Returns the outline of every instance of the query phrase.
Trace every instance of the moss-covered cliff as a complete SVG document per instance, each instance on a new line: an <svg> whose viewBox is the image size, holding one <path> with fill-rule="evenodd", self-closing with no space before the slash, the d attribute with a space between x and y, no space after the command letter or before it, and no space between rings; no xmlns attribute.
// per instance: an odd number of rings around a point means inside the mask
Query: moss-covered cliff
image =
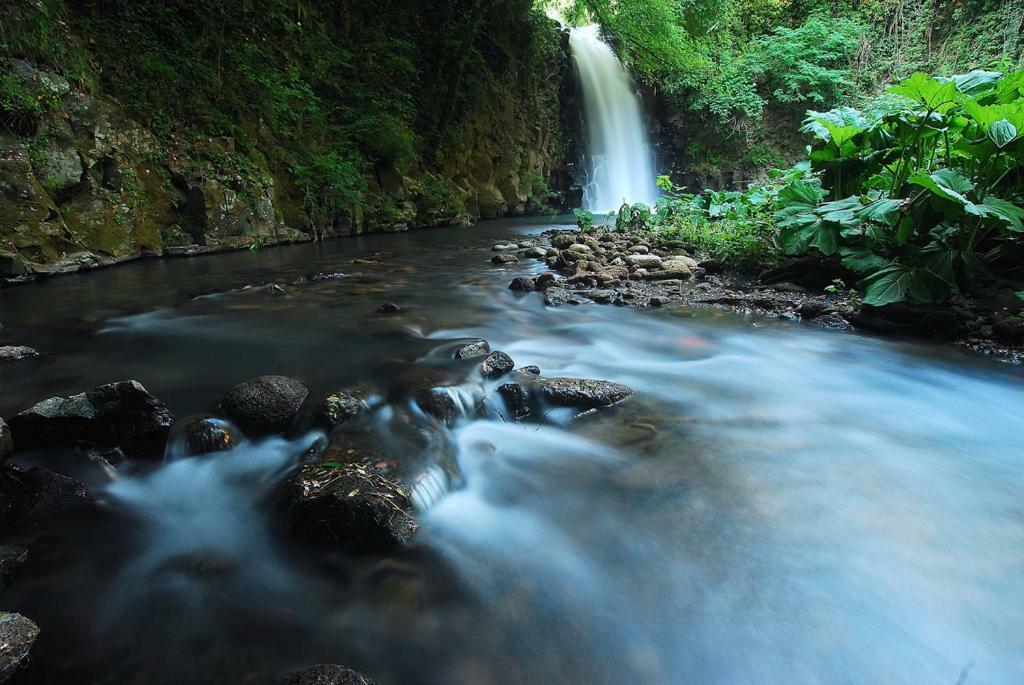
<svg viewBox="0 0 1024 685"><path fill-rule="evenodd" d="M563 35L526 0L451 0L426 6L416 0L352 1L252 0L232 4L208 0L14 0L0 9L0 277L68 270L150 254L201 252L522 214L559 204L567 188L559 94L571 74Z"/></svg>

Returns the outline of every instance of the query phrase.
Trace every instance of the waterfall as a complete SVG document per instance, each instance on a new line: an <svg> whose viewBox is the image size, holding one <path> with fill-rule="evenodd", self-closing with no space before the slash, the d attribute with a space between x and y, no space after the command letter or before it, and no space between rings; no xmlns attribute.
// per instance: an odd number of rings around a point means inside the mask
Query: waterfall
<svg viewBox="0 0 1024 685"><path fill-rule="evenodd" d="M570 37L571 47L581 78L588 135L588 175L584 195L584 208L594 213L616 211L624 201L653 204L657 196L652 153L644 126L640 99L630 76L607 43L601 40L598 25L573 28Z"/></svg>

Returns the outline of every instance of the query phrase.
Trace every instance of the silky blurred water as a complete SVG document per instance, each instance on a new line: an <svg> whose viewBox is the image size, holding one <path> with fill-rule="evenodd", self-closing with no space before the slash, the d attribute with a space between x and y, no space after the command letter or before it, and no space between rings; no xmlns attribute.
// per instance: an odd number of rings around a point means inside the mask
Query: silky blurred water
<svg viewBox="0 0 1024 685"><path fill-rule="evenodd" d="M148 262L0 292L5 341L37 346L43 357L0 368L0 414L7 416L41 399L127 378L137 378L181 416L206 411L223 390L252 375L281 372L302 379L318 393L361 382L380 391L371 428L426 476L417 497L423 525L411 549L383 560L307 548L276 533L267 497L316 435L243 444L236 452L123 468L111 484L103 474L87 474L103 505L98 516L71 520L39 533L29 567L0 597L0 607L34 617L44 631L23 682L260 682L283 670L315 662L341 662L384 683L1018 683L1024 681L1024 455L1020 440L1024 390L1020 369L951 351L720 313L670 308L646 312L602 306L545 308L540 296L505 290L512 277L538 269L534 262L495 268L488 263L492 242L547 227L521 220L188 260ZM505 423L496 415L433 430L422 455L403 448L399 427L427 420L392 392L406 374L424 366L467 382L457 393L468 407L496 385L472 382L473 367L447 360L451 342L479 337L549 375L602 378L628 384L638 393L618 407L581 422L555 411L541 425ZM346 277L292 285L301 275L343 271ZM400 304L403 313L383 317L374 310L386 300Z"/></svg>

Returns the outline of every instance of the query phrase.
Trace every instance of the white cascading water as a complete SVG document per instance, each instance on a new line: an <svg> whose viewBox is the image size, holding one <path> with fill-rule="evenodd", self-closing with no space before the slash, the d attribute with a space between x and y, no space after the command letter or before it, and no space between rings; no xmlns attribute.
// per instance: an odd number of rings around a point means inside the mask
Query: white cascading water
<svg viewBox="0 0 1024 685"><path fill-rule="evenodd" d="M588 176L584 194L584 208L595 213L616 211L624 202L654 204L657 196L653 157L643 122L641 102L630 76L609 45L600 38L598 25L573 28L570 35L570 44L582 82L585 118L588 132Z"/></svg>

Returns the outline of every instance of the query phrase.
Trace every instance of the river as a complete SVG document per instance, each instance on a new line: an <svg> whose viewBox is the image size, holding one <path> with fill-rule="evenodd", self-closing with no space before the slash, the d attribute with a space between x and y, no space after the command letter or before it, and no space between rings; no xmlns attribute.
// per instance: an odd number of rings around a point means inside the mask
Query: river
<svg viewBox="0 0 1024 685"><path fill-rule="evenodd" d="M633 386L636 396L585 421L554 414L541 426L467 418L449 432L459 470L458 487L426 502L414 546L389 558L355 558L305 547L274 532L265 500L312 436L247 444L225 455L172 461L154 469L124 469L118 477L80 468L103 504L97 516L71 518L38 534L27 568L0 596L0 607L28 615L44 629L20 682L175 683L256 683L267 674L318 662L344 663L387 685L469 683L1024 683L1024 453L1020 437L1024 390L1022 370L954 351L729 314L676 308L647 311L598 306L546 308L540 296L506 290L513 276L541 270L536 261L498 267L488 263L494 241L550 228L538 220L518 220L188 259L147 261L0 291L4 340L37 347L42 357L0 367L0 415L9 416L37 401L118 380L137 379L181 417L208 410L224 389L255 375L277 373L298 377L319 394L357 383L387 389L401 369L430 361L451 341L479 337L546 374L609 379ZM401 305L397 316L375 313L383 301ZM59 455L36 454L18 459L51 464ZM315 273L346 275L292 284Z"/></svg>

